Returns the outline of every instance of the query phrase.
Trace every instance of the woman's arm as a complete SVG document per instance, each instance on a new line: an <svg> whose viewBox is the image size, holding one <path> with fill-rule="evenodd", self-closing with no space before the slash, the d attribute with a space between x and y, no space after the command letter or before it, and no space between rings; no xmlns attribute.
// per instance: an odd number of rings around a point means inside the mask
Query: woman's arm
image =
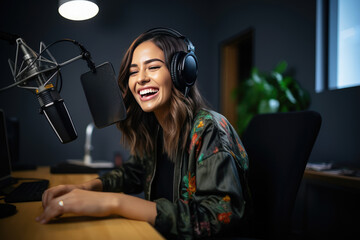
<svg viewBox="0 0 360 240"><path fill-rule="evenodd" d="M75 184L67 185L60 185L47 189L43 194L42 199L43 207L46 208L49 202L53 199L68 193L75 189L79 189L93 191L102 191L102 181L99 179L94 179L89 181L82 184L80 184L74 185Z"/></svg>
<svg viewBox="0 0 360 240"><path fill-rule="evenodd" d="M98 179L94 179L84 183L80 185L81 189L85 190L94 191L102 191L103 187L102 185L102 181L101 180L97 178Z"/></svg>
<svg viewBox="0 0 360 240"><path fill-rule="evenodd" d="M51 199L44 208L44 212L35 220L41 223L47 223L53 218L66 213L72 213L77 215L102 217L112 215L119 215L128 218L138 220L146 221L153 225L154 225L156 216L156 203L148 201L139 198L124 194L87 191L76 188L68 193L55 198Z"/></svg>
<svg viewBox="0 0 360 240"><path fill-rule="evenodd" d="M131 155L128 161L124 164L123 168L116 169L104 175L99 178L86 182L82 184L70 185L60 185L49 189L44 192L42 199L43 203L43 207L45 208L51 200L60 196L68 193L75 189L79 189L91 191L119 192L134 193L143 191L142 184L142 179L144 164L139 163L139 159Z"/></svg>
<svg viewBox="0 0 360 240"><path fill-rule="evenodd" d="M157 213L156 208L156 203L151 201L149 201L136 197L130 195L122 194L116 194L118 200L115 205L115 213L118 215L131 219L146 221L152 225L154 226Z"/></svg>
<svg viewBox="0 0 360 240"><path fill-rule="evenodd" d="M153 225L155 221L156 211L156 204L124 194L112 193L107 191L124 192L130 193L142 191L142 179L144 164L139 163L138 158L132 157L124 164L123 168L116 169L101 177L82 184L72 185L61 185L48 189L43 195L43 202L44 212L36 220L42 223L46 223L55 217L67 213L73 213L78 215L95 216L106 216L114 214L134 219L147 221Z"/></svg>

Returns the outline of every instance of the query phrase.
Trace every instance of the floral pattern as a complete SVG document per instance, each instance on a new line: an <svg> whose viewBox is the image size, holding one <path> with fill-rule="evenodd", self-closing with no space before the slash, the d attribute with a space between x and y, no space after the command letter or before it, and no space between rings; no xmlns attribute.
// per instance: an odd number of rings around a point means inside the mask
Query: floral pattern
<svg viewBox="0 0 360 240"><path fill-rule="evenodd" d="M222 222L222 223L226 224L230 223L232 213L230 210L230 200L231 202L230 196L226 195L226 196L222 198L219 202L218 206L218 210L220 211L217 216L218 221Z"/></svg>
<svg viewBox="0 0 360 240"><path fill-rule="evenodd" d="M200 236L204 234L202 233L205 232L205 236L210 237L211 235L211 233L210 222L204 221L202 222L198 222L200 223L196 222L195 225L194 230L196 233L196 234Z"/></svg>
<svg viewBox="0 0 360 240"><path fill-rule="evenodd" d="M216 146L213 152L215 155L215 153L219 152L218 146L217 148Z"/></svg>
<svg viewBox="0 0 360 240"><path fill-rule="evenodd" d="M203 163L204 153L201 153L201 154L198 159L199 166L200 165L204 164Z"/></svg>
<svg viewBox="0 0 360 240"><path fill-rule="evenodd" d="M192 195L196 192L196 179L194 175L192 175L189 171L188 175L184 176L183 179L183 183L185 187L185 188L182 189L185 190L183 194L184 200L187 201L190 199L192 199Z"/></svg>
<svg viewBox="0 0 360 240"><path fill-rule="evenodd" d="M197 128L202 128L204 125L203 121L201 120L197 126Z"/></svg>
<svg viewBox="0 0 360 240"><path fill-rule="evenodd" d="M227 212L223 213L218 214L218 216L217 217L219 221L226 224L230 223L230 217L232 213L230 212Z"/></svg>

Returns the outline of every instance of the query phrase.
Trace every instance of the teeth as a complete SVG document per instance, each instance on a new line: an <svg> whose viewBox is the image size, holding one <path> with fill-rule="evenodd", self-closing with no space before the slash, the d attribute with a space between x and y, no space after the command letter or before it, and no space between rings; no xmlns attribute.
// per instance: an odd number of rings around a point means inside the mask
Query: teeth
<svg viewBox="0 0 360 240"><path fill-rule="evenodd" d="M148 94L151 93L155 93L159 91L156 89L145 89L143 90L142 90L139 92L141 96L142 95Z"/></svg>

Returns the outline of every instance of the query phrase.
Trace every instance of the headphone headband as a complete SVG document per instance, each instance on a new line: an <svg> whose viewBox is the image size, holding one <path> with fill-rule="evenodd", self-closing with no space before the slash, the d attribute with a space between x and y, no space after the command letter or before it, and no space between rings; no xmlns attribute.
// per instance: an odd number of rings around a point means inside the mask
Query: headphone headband
<svg viewBox="0 0 360 240"><path fill-rule="evenodd" d="M158 28L154 28L150 29L144 33L154 34L154 35L158 34L162 34L167 35L178 38L183 39L186 44L187 44L188 52L195 52L195 47L190 40L179 32L173 29L169 28L161 27L156 27Z"/></svg>

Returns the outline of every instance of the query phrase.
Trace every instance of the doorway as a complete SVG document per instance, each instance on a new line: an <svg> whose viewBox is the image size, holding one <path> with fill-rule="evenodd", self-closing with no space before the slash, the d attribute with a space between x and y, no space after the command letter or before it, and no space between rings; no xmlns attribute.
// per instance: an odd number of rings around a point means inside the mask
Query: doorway
<svg viewBox="0 0 360 240"><path fill-rule="evenodd" d="M220 96L220 104L221 112L236 129L237 121L236 107L239 101L233 97L233 93L238 86L250 76L253 63L254 29L249 29L223 42L220 47L220 85L221 89Z"/></svg>

